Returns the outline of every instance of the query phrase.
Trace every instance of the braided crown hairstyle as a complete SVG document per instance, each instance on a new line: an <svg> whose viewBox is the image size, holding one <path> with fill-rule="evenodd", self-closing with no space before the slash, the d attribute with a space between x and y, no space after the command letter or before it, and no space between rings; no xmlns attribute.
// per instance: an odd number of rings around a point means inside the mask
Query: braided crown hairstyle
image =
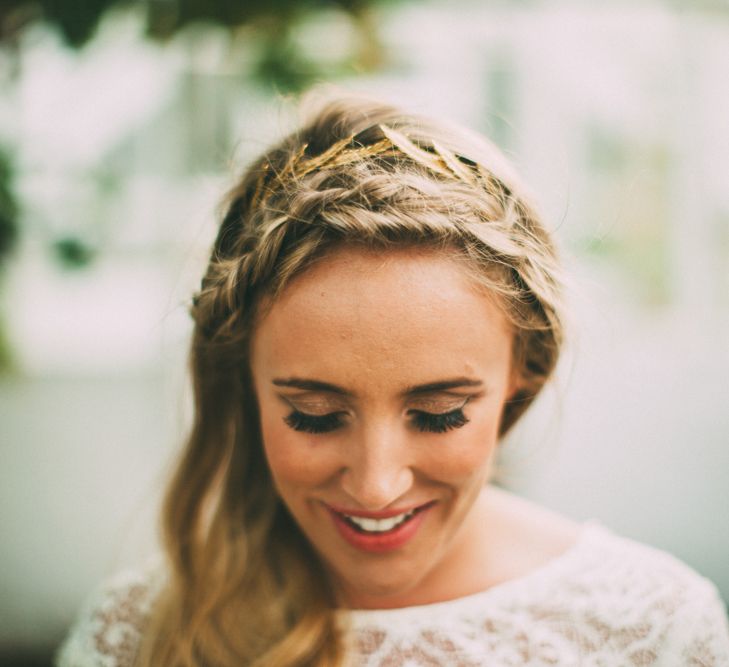
<svg viewBox="0 0 729 667"><path fill-rule="evenodd" d="M333 616L334 598L317 558L276 497L264 458L248 365L248 346L257 311L264 299L270 304L292 279L340 245L356 245L383 252L393 248L427 246L449 254L498 300L514 330L513 365L519 379L517 392L505 406L500 427L502 436L527 408L554 370L562 338L559 268L553 242L499 151L483 138L366 98L341 97L321 102L305 124L255 161L231 193L203 282L193 304L194 329L191 356L196 411L191 435L166 497L162 523L173 577L158 601L139 664L148 665L292 667L296 665L340 666L344 649Z"/></svg>

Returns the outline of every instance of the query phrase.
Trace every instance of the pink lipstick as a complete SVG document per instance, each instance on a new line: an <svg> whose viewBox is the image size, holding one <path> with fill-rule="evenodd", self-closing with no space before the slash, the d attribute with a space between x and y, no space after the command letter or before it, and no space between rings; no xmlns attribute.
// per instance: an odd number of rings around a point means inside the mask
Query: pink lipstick
<svg viewBox="0 0 729 667"><path fill-rule="evenodd" d="M355 511L350 511L325 505L330 514L339 533L350 545L360 550L373 553L382 553L392 551L402 547L414 537L423 522L428 511L435 503L432 502L410 508L390 510L377 512Z"/></svg>

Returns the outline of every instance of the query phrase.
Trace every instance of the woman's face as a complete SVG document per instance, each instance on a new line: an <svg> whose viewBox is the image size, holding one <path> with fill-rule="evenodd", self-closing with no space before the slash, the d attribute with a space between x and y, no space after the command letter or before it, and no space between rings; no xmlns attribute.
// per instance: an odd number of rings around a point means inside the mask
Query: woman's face
<svg viewBox="0 0 729 667"><path fill-rule="evenodd" d="M478 498L488 479L504 403L512 391L511 334L504 315L493 301L477 290L454 260L437 251L399 250L380 254L348 248L340 249L294 280L259 320L251 345L251 366L259 408L265 452L278 493L332 575L344 605L354 607L391 607L434 601L428 598L443 596L464 558L481 542Z"/></svg>

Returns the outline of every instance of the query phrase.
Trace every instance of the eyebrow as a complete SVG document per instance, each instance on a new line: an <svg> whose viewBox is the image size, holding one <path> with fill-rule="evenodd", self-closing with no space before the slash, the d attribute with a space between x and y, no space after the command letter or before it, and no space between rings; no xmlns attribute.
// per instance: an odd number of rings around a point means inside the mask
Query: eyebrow
<svg viewBox="0 0 729 667"><path fill-rule="evenodd" d="M292 377L283 379L276 378L271 381L275 386L295 388L310 391L316 391L332 393L348 396L352 396L352 393L343 388L333 384L317 380Z"/></svg>
<svg viewBox="0 0 729 667"><path fill-rule="evenodd" d="M409 387L403 392L403 396L415 396L439 392L462 387L483 387L482 381L466 377L458 377ZM276 378L271 382L276 386L293 388L310 391L327 392L349 397L354 396L351 392L337 385L319 380L293 377L289 378Z"/></svg>
<svg viewBox="0 0 729 667"><path fill-rule="evenodd" d="M418 385L407 388L403 394L412 396L438 392L456 388L467 387L483 387L483 381L465 377L456 378Z"/></svg>

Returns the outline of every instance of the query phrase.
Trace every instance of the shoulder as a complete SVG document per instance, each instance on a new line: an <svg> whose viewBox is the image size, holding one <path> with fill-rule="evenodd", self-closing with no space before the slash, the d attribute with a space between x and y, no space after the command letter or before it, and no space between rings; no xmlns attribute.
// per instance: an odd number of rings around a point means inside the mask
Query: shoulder
<svg viewBox="0 0 729 667"><path fill-rule="evenodd" d="M595 581L603 581L603 589L629 598L638 596L643 599L670 598L677 604L683 601L690 601L694 596L718 595L712 583L674 556L659 549L616 534L597 522L589 522L583 526L582 535L575 549L576 579L586 586Z"/></svg>
<svg viewBox="0 0 729 667"><path fill-rule="evenodd" d="M678 559L663 551L617 535L597 523L587 523L577 545L565 557L565 569L557 580L564 609L568 608L583 630L592 637L603 636L607 648L617 650L620 644L630 645L646 659L645 664L655 664L647 659L675 659L677 664L718 665L729 664L729 629L725 607L714 585Z"/></svg>
<svg viewBox="0 0 729 667"><path fill-rule="evenodd" d="M150 614L153 604L165 581L164 567L161 558L155 558L137 570L120 572L103 583L88 597L66 639L56 655L56 667L131 667L134 663L141 640L145 624Z"/></svg>
<svg viewBox="0 0 729 667"><path fill-rule="evenodd" d="M532 583L540 582L549 588L553 585L569 592L572 598L599 596L619 608L621 600L633 608L657 603L665 611L690 603L695 598L718 597L714 586L681 561L664 551L618 535L595 521L580 524L513 495L498 491L492 493L492 503L498 507L497 544L503 545L501 550L509 555L509 560L523 562L522 575ZM536 575L532 580L530 572Z"/></svg>
<svg viewBox="0 0 729 667"><path fill-rule="evenodd" d="M598 654L610 656L636 654L647 661L650 656L669 657L681 664L729 664L729 631L725 607L714 585L685 564L666 552L618 535L596 522L579 525L518 498L501 493L496 495L504 527L499 533L511 538L503 543L511 546L510 555L516 554L524 573L494 591L507 617L523 620L523 629L540 627L561 636L571 636L578 646L593 646Z"/></svg>

